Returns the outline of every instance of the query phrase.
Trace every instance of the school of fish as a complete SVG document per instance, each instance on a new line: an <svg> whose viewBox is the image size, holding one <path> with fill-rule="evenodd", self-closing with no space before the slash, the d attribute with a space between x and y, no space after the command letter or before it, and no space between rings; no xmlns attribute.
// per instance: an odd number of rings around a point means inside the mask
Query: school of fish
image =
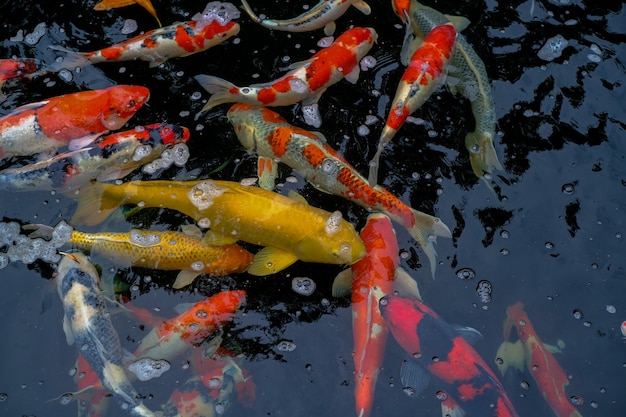
<svg viewBox="0 0 626 417"><path fill-rule="evenodd" d="M467 98L476 124L464 141L472 165L467 168L490 187L491 173L502 168L494 142L497 119L486 66L461 32L470 23L463 17L446 15L414 0L392 0L389 5L406 31L403 47L394 54L404 68L377 142L372 144L375 153L366 158L367 175L358 171L328 141L324 133L297 127L298 119L268 108L293 107L292 116L300 113L306 124L321 129L324 112L319 110L322 95L337 84L358 85L367 59L380 41L371 7L363 0L322 0L297 16L280 19L262 14L268 5L242 0L240 5L214 1L187 20L163 26L151 0L102 0L92 9L112 13L122 6L140 5L154 17L159 27L99 49L79 52L69 41L51 48L64 59L48 62L26 57L0 59L0 90L67 68L140 60L150 63L134 85L118 85L97 90L77 91L23 105L0 117L0 189L6 192L42 191L58 193L76 202L73 214L55 226L23 223L20 230L33 242L52 242L60 257L54 277L63 311L63 328L68 344L76 346L76 391L62 396L76 400L79 416L129 415L134 416L211 417L224 414L235 401L252 409L256 400L254 377L246 370L244 356L223 348L224 329L255 295L239 289L224 289L194 303L182 304L177 314L159 318L141 299L114 301L114 290L105 286L105 266L121 271L131 269L177 271L171 282L159 283L173 290L197 290L200 282L230 276L262 277L280 273L300 261L344 267L333 281L332 295L351 298L354 375L354 404L357 417L384 415L374 407L376 387L390 335L407 354L405 360L395 358L404 391L437 393L443 417L518 417L514 403L493 369L505 376L509 367L530 373L556 417L581 417L564 390L569 381L553 354L560 349L543 344L520 302L507 309L503 342L491 367L480 354L485 347L474 347L481 335L472 328L449 324L423 301L416 280L400 267L400 246L392 222L402 226L428 259L432 278L436 278L437 237L452 238L451 230L439 217L412 208L405 198L383 188L385 163L393 163L392 139L402 134L402 125L441 87ZM213 74L184 74L211 95L195 119L219 112L225 128L257 161L256 178L227 180L208 178L126 180L132 173L158 174L173 164L184 166L190 156L187 145L195 140L189 128L161 120L120 130L139 112L148 117L150 92L140 81L171 59L207 59L219 66L219 55L229 48L228 39L246 40L246 25L260 25L270 31L298 33L322 30L329 38L353 8L371 19L371 27L351 26L299 61L290 65L276 79L239 86ZM357 220L339 211L314 207L299 193L280 194L280 162L317 189L358 205L369 213L359 234ZM167 377L172 361L186 357L195 377L173 384L170 397L155 411L144 404L141 381ZM157 208L187 219L187 224L110 231L108 224L128 206L133 214ZM147 332L129 353L116 329L117 310ZM511 342L511 330L516 329L517 341ZM117 401L119 410L112 410L111 399Z"/></svg>

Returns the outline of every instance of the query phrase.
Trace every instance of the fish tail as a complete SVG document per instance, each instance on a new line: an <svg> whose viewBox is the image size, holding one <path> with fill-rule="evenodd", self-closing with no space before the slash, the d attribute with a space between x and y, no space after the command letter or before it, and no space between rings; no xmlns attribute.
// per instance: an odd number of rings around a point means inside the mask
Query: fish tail
<svg viewBox="0 0 626 417"><path fill-rule="evenodd" d="M385 147L391 140L397 131L387 125L385 125L380 137L376 152L374 156L369 163L369 170L368 181L370 186L373 187L377 185L378 173L379 168L380 164L380 157Z"/></svg>
<svg viewBox="0 0 626 417"><path fill-rule="evenodd" d="M501 170L503 169L499 161L494 147L492 134L488 132L481 132L475 131L467 134L465 141L466 147L469 152L471 165L474 173L479 178L483 178L485 173L490 173L494 170Z"/></svg>
<svg viewBox="0 0 626 417"><path fill-rule="evenodd" d="M56 59L54 63L48 65L43 69L52 72L57 72L63 69L70 70L70 71L74 69L84 67L91 64L89 60L82 52L72 51L58 45L53 45L48 47L50 49L61 52L65 55L62 60L56 61Z"/></svg>
<svg viewBox="0 0 626 417"><path fill-rule="evenodd" d="M264 19L261 18L253 12L253 11L246 0L241 0L241 2L245 12L247 13L252 20L256 22L256 23L263 24Z"/></svg>
<svg viewBox="0 0 626 417"><path fill-rule="evenodd" d="M201 113L221 104L232 102L234 102L231 91L233 89L238 89L238 87L228 81L218 77L200 74L194 77L204 89L212 95L200 112Z"/></svg>
<svg viewBox="0 0 626 417"><path fill-rule="evenodd" d="M414 218L414 224L409 231L410 235L419 243L429 260L433 279L436 269L436 258L437 254L434 246L437 236L449 238L452 236L449 228L438 218L424 213L414 209L411 210Z"/></svg>
<svg viewBox="0 0 626 417"><path fill-rule="evenodd" d="M70 224L77 225L76 224L90 226L100 224L116 209L124 203L120 200L109 197L105 191L107 187L113 186L99 182L93 181L82 188L81 187L76 195L76 199L78 204L74 215Z"/></svg>

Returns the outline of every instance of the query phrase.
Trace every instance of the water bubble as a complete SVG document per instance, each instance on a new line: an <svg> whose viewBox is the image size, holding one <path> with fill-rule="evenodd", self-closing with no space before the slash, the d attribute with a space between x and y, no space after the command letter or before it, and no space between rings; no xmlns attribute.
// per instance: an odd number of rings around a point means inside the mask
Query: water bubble
<svg viewBox="0 0 626 417"><path fill-rule="evenodd" d="M501 230L500 235L503 239L508 239L510 235L508 231L506 230Z"/></svg>
<svg viewBox="0 0 626 417"><path fill-rule="evenodd" d="M211 220L207 218L200 218L197 223L198 227L207 229L210 228L211 222Z"/></svg>
<svg viewBox="0 0 626 417"><path fill-rule="evenodd" d="M357 127L357 133L358 135L363 137L368 135L370 133L370 129L365 125L364 124Z"/></svg>
<svg viewBox="0 0 626 417"><path fill-rule="evenodd" d="M378 122L378 118L374 115L367 115L365 119L365 125L370 126L375 124Z"/></svg>
<svg viewBox="0 0 626 417"><path fill-rule="evenodd" d="M321 127L322 122L320 113L319 112L319 107L317 103L314 103L310 105L302 106L302 112L304 119L305 123L316 128Z"/></svg>
<svg viewBox="0 0 626 417"><path fill-rule="evenodd" d="M7 400L8 398L8 394L6 393L0 393L0 402L3 402Z"/></svg>
<svg viewBox="0 0 626 417"><path fill-rule="evenodd" d="M212 180L207 180L193 186L188 193L188 197L192 204L200 210L208 209L213 203L215 198L219 197L227 190L218 186Z"/></svg>
<svg viewBox="0 0 626 417"><path fill-rule="evenodd" d="M407 386L408 387L403 387L403 389L402 389L406 396L412 397L416 395L417 394L415 389Z"/></svg>
<svg viewBox="0 0 626 417"><path fill-rule="evenodd" d="M447 399L448 398L448 394L444 391L439 390L439 391L436 392L436 398L441 401L443 401Z"/></svg>
<svg viewBox="0 0 626 417"><path fill-rule="evenodd" d="M72 72L66 69L61 69L58 73L59 78L67 82L71 82L73 80L73 76Z"/></svg>
<svg viewBox="0 0 626 417"><path fill-rule="evenodd" d="M521 388L526 390L529 389L530 385L527 381L522 381L520 384Z"/></svg>
<svg viewBox="0 0 626 417"><path fill-rule="evenodd" d="M34 45L38 43L41 38L45 35L46 31L46 25L43 21L37 25L33 31L25 36L25 43L29 44L30 45Z"/></svg>
<svg viewBox="0 0 626 417"><path fill-rule="evenodd" d="M606 307L606 311L612 314L616 313L616 307L613 305L607 305Z"/></svg>
<svg viewBox="0 0 626 417"><path fill-rule="evenodd" d="M462 268L456 271L456 273L457 277L461 279L471 279L475 278L475 272L473 269L469 268Z"/></svg>
<svg viewBox="0 0 626 417"><path fill-rule="evenodd" d="M151 154L153 149L151 145L145 144L146 145L141 145L136 148L133 154L132 159L132 160L136 162L141 160L147 157Z"/></svg>
<svg viewBox="0 0 626 417"><path fill-rule="evenodd" d="M335 211L329 216L325 223L325 230L326 234L331 235L331 236L337 233L341 230L342 226L342 215L341 211Z"/></svg>
<svg viewBox="0 0 626 417"><path fill-rule="evenodd" d="M213 1L208 3L202 13L196 13L191 19L197 22L196 28L197 32L203 30L205 26L209 25L215 21L216 21L223 26L232 20L240 17L240 11L233 4L226 2Z"/></svg>
<svg viewBox="0 0 626 417"><path fill-rule="evenodd" d="M586 321L582 323L584 324L583 325L586 327L591 327L592 323L590 321Z"/></svg>
<svg viewBox="0 0 626 417"><path fill-rule="evenodd" d="M67 405L71 403L73 398L73 394L71 393L65 393L59 397L59 400L60 404L65 405Z"/></svg>
<svg viewBox="0 0 626 417"><path fill-rule="evenodd" d="M545 248L550 250L553 249L554 249L554 244L552 242L546 241L544 244Z"/></svg>
<svg viewBox="0 0 626 417"><path fill-rule="evenodd" d="M502 248L500 251L501 254L503 255L507 255L509 254L509 250L506 248Z"/></svg>
<svg viewBox="0 0 626 417"><path fill-rule="evenodd" d="M575 185L571 183L567 183L562 186L562 191L564 194L568 194L568 195L573 193L575 189Z"/></svg>
<svg viewBox="0 0 626 417"><path fill-rule="evenodd" d="M376 58L370 55L364 56L360 63L360 67L362 71L366 71L370 69L374 68L377 62Z"/></svg>
<svg viewBox="0 0 626 417"><path fill-rule="evenodd" d="M299 78L293 78L289 80L289 82L290 86L293 91L297 93L303 93L307 91L309 87L305 81Z"/></svg>
<svg viewBox="0 0 626 417"><path fill-rule="evenodd" d="M321 168L324 173L328 174L332 174L337 171L338 167L336 161L330 158L328 158L323 161L322 160Z"/></svg>
<svg viewBox="0 0 626 417"><path fill-rule="evenodd" d="M480 282L479 280L477 287L476 286L476 291L482 303L487 303L491 301L492 287L491 283L487 280L481 280Z"/></svg>
<svg viewBox="0 0 626 417"><path fill-rule="evenodd" d="M159 377L165 372L169 370L171 366L169 362L165 360L156 360L149 358L142 358L128 365L128 370L132 372L137 376L139 380L144 381Z"/></svg>
<svg viewBox="0 0 626 417"><path fill-rule="evenodd" d="M551 61L561 56L564 49L568 44L568 40L563 37L563 36L559 34L548 39L544 45L539 51L537 55L541 59L547 61Z"/></svg>
<svg viewBox="0 0 626 417"><path fill-rule="evenodd" d="M584 404L584 400L583 397L576 395L574 395L570 397L571 402L575 405L577 405L579 406Z"/></svg>
<svg viewBox="0 0 626 417"><path fill-rule="evenodd" d="M276 346L276 347L279 351L286 352L290 352L295 350L296 348L296 344L291 341L287 340L281 340Z"/></svg>
<svg viewBox="0 0 626 417"><path fill-rule="evenodd" d="M121 30L121 33L126 35L134 32L138 29L138 25L137 23L138 22L133 19L126 19Z"/></svg>
<svg viewBox="0 0 626 417"><path fill-rule="evenodd" d="M308 372L312 372L313 368L311 364L307 364L306 363L305 368Z"/></svg>
<svg viewBox="0 0 626 417"><path fill-rule="evenodd" d="M599 405L597 401L592 401L588 404L593 408L598 408Z"/></svg>
<svg viewBox="0 0 626 417"><path fill-rule="evenodd" d="M0 253L0 269L2 269L9 265L9 258L6 254L2 253Z"/></svg>
<svg viewBox="0 0 626 417"><path fill-rule="evenodd" d="M162 241L159 235L155 233L146 232L136 229L132 229L129 233L129 239L132 244L139 246L148 247L157 245Z"/></svg>
<svg viewBox="0 0 626 417"><path fill-rule="evenodd" d="M330 46L334 41L334 37L333 36L330 36L322 38L317 42L317 46L321 48L326 48Z"/></svg>
<svg viewBox="0 0 626 417"><path fill-rule="evenodd" d="M197 91L196 91L192 93L190 97L192 101L193 100L199 100L201 97L201 92Z"/></svg>
<svg viewBox="0 0 626 417"><path fill-rule="evenodd" d="M315 291L316 287L315 282L311 279L307 277L296 277L292 279L292 290L297 293L301 295L309 296Z"/></svg>
<svg viewBox="0 0 626 417"><path fill-rule="evenodd" d="M588 54L587 57L588 60L592 62L597 63L601 62L602 60L601 56L600 56L596 54Z"/></svg>

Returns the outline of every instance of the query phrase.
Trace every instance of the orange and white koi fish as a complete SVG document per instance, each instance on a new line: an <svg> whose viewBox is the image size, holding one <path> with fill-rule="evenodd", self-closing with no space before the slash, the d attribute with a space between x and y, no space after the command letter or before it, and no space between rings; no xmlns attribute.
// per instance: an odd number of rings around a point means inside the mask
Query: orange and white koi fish
<svg viewBox="0 0 626 417"><path fill-rule="evenodd" d="M253 255L245 249L235 244L217 246L208 244L203 238L201 231L194 225L183 226L183 232L133 229L127 233L115 233L109 232L89 233L73 230L67 243L79 249L89 251L92 256L97 254L105 256L107 260L119 265L141 267L153 269L180 271L172 287L178 289L189 285L202 273L218 276L244 272L253 259ZM35 230L29 237L48 237L52 232L52 228L44 225L24 225L26 229Z"/></svg>
<svg viewBox="0 0 626 417"><path fill-rule="evenodd" d="M149 98L149 90L141 86L126 86L122 85L100 90L86 91L54 97L47 100L22 106L0 119L0 160L12 156L23 156L52 151L64 146L69 146L70 150L79 149L88 145L99 136L120 128L138 111Z"/></svg>
<svg viewBox="0 0 626 417"><path fill-rule="evenodd" d="M150 357L154 359L165 359L169 361L180 355L192 345L198 345L221 328L227 322L233 319L236 311L245 301L246 292L242 290L234 290L230 291L223 291L196 303L183 313L171 319L165 320L151 330L142 340L134 355L138 357Z"/></svg>
<svg viewBox="0 0 626 417"><path fill-rule="evenodd" d="M224 103L238 102L255 105L272 106L287 106L302 101L306 107L316 103L327 88L344 78L353 84L357 82L360 71L359 62L370 50L377 38L376 30L369 28L356 27L348 30L338 37L333 44L313 55L309 60L291 65L292 70L282 77L278 79L267 83L255 84L248 87L238 87L227 81L217 77L206 75L195 75L196 80L212 95L201 111L202 112Z"/></svg>
<svg viewBox="0 0 626 417"><path fill-rule="evenodd" d="M266 18L256 15L246 0L241 0L244 9L251 19L269 29L282 31L297 32L303 32L312 31L323 27L325 35L329 36L334 33L336 26L334 21L346 12L349 7L353 6L366 15L371 14L371 9L367 3L363 0L322 0L306 12L292 19L280 20Z"/></svg>
<svg viewBox="0 0 626 417"><path fill-rule="evenodd" d="M75 53L92 64L107 62L113 62L137 60L148 61L150 67L156 67L171 58L184 57L206 50L239 33L240 25L230 19L239 17L239 12L231 3L224 3L231 6L230 13L219 17L212 14L196 14L191 21L178 23L150 31L117 44L92 52Z"/></svg>
<svg viewBox="0 0 626 417"><path fill-rule="evenodd" d="M402 281L401 285L411 287L410 293L414 297L420 298L416 283L399 266L397 238L389 218L385 214L375 213L369 215L366 224L360 234L366 248L366 256L352 266L338 275L333 284L333 296L339 296L347 291L351 291L352 303L352 325L354 342L355 384L355 395L356 413L358 417L368 417L371 413L378 374L382 366L388 333L388 329L378 307L378 300L394 291L395 280Z"/></svg>
<svg viewBox="0 0 626 417"><path fill-rule="evenodd" d="M365 248L353 225L344 219L339 211L332 213L311 206L302 198L291 198L253 186L245 185L236 182L212 180L178 181L153 180L149 181L132 181L118 185L95 182L81 189L77 196L79 204L71 223L91 225L100 223L114 210L122 204L140 204L144 207L158 207L176 210L191 217L203 227L210 227L204 238L213 244L228 244L240 240L265 247L256 253L247 271L253 275L267 275L275 273L298 261L351 265L365 255Z"/></svg>
<svg viewBox="0 0 626 417"><path fill-rule="evenodd" d="M499 348L496 354L496 363L503 376L510 367L514 367L521 371L527 370L535 380L544 398L548 403L557 417L581 417L580 413L570 401L570 397L565 392L565 388L569 383L568 377L552 353L561 352L558 347L546 345L542 342L527 315L521 302L517 303L507 308L507 317L504 323L504 342ZM517 330L518 341L510 343L510 334L513 327Z"/></svg>
<svg viewBox="0 0 626 417"><path fill-rule="evenodd" d="M409 116L424 104L442 82L448 62L452 54L456 37L456 30L450 22L433 28L425 38L421 46L415 51L410 60L409 64L400 81L387 118L386 123L381 134L376 153L370 162L370 168L368 180L371 186L376 185L381 154L386 144L390 142Z"/></svg>
<svg viewBox="0 0 626 417"><path fill-rule="evenodd" d="M489 174L494 170L503 170L494 148L493 139L495 135L496 120L495 107L491 90L491 86L484 63L464 37L459 34L456 40L455 48L451 58L448 72L450 80L455 79L454 83L447 83L453 93L459 93L469 100L476 124L474 131L467 134L465 140L465 146L469 153L471 165L474 173L477 177L485 180L485 174ZM436 10L422 4L415 0L411 0L410 21L416 38L413 47L407 48L406 53L410 56L410 50L420 44L424 36L436 26L452 22L459 33L470 23L465 17L445 15Z"/></svg>
<svg viewBox="0 0 626 417"><path fill-rule="evenodd" d="M160 27L162 25L159 19L152 3L150 0L102 0L94 6L94 10L101 11L106 10L112 8L118 8L127 6L135 4L139 5L149 12L157 21Z"/></svg>
<svg viewBox="0 0 626 417"><path fill-rule="evenodd" d="M292 126L285 121L281 116L269 109L239 103L232 106L228 113L228 118L233 126L237 136L246 149L256 152L259 157L259 169L260 185L273 189L276 169L273 165L276 161L283 162L304 176L306 180L321 190L347 199L369 210L384 213L405 227L409 233L420 245L428 257L433 275L436 267L436 252L433 245L437 236L452 237L449 229L440 219L413 209L381 186L370 187L367 181L332 148L328 145L322 135Z"/></svg>
<svg viewBox="0 0 626 417"><path fill-rule="evenodd" d="M56 155L49 159L15 168L11 167L0 171L0 189L19 191L53 190L67 192L77 189L95 179L103 181L123 178L135 169L156 159L166 150L179 143L185 143L190 136L188 128L169 124L152 124L98 138L86 148Z"/></svg>

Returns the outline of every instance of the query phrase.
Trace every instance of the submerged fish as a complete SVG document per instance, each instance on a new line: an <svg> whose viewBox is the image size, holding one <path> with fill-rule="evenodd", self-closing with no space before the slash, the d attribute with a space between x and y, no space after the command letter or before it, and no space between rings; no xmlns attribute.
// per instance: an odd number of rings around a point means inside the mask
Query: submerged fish
<svg viewBox="0 0 626 417"><path fill-rule="evenodd" d="M347 291L351 292L352 308L352 324L354 344L355 382L355 397L356 413L358 417L369 417L372 408L377 378L383 362L388 333L388 329L378 307L378 300L384 296L392 293L397 282L414 297L420 297L416 283L399 266L398 245L394 230L388 217L383 214L370 214L360 235L366 247L366 256L352 266L338 275L333 284L333 295L338 296Z"/></svg>
<svg viewBox="0 0 626 417"><path fill-rule="evenodd" d="M125 371L122 361L123 354L119 338L112 324L106 307L104 298L99 287L99 276L95 268L82 253L77 252L66 255L59 264L56 273L57 289L65 310L63 325L68 344L75 344L90 366L97 374L104 387L113 395L123 408L132 416L151 417L155 414L143 404L139 395L131 383Z"/></svg>
<svg viewBox="0 0 626 417"><path fill-rule="evenodd" d="M581 417L580 413L572 404L569 397L565 392L565 388L569 383L568 377L552 353L560 352L558 347L546 345L542 342L527 315L521 302L517 303L507 308L507 317L504 324L504 342L499 348L496 355L496 363L503 376L510 367L514 367L522 371L526 370L531 374L544 398L548 403L557 417ZM518 339L515 343L510 342L510 334L513 327L517 330Z"/></svg>
<svg viewBox="0 0 626 417"><path fill-rule="evenodd" d="M176 210L193 218L203 227L211 227L204 239L212 244L222 244L233 243L239 240L266 247L255 254L254 259L247 272L256 275L266 275L280 271L297 261L339 264L352 264L366 254L363 244L352 224L343 219L340 212L331 213L308 205L302 198L298 200L252 186L244 186L237 182L210 180L184 181L155 181L134 181L116 185L95 182L81 190L77 197L78 205L72 223L90 225L101 223L113 210L123 204L140 204L144 207L158 207Z"/></svg>
<svg viewBox="0 0 626 417"><path fill-rule="evenodd" d="M307 61L295 63L290 66L292 70L279 79L265 83L251 85L247 87L238 87L227 81L217 77L205 75L199 75L194 78L212 95L201 111L205 111L223 103L238 102L256 105L275 106L287 106L302 101L306 107L316 103L327 88L344 78L350 82L356 83L360 70L359 62L368 52L377 38L376 30L369 28L356 27L348 30L338 37L332 45L316 53Z"/></svg>
<svg viewBox="0 0 626 417"><path fill-rule="evenodd" d="M273 166L276 161L283 162L301 174L312 184L323 191L343 197L369 210L385 213L406 228L411 236L418 242L428 257L433 275L436 267L436 252L433 244L438 236L451 237L449 229L440 219L413 209L381 186L370 187L365 179L333 149L326 143L322 135L292 126L285 121L281 116L269 109L242 104L234 104L228 112L228 117L240 141L248 150L257 152L259 159L259 169L260 185L273 189L276 170Z"/></svg>
<svg viewBox="0 0 626 417"><path fill-rule="evenodd" d="M459 34L456 41L456 45L450 61L449 72L449 80L455 79L454 83L448 82L451 91L460 93L470 101L476 125L474 131L467 134L465 140L465 146L469 153L472 169L476 176L483 179L485 174L489 174L494 170L503 170L493 145L496 123L495 107L491 90L491 86L484 63L463 36ZM459 32L467 26L468 20L462 17L445 15L416 1L412 0L410 10L410 18L413 30L417 37L416 46L425 35L436 26L452 22Z"/></svg>
<svg viewBox="0 0 626 417"><path fill-rule="evenodd" d="M167 149L178 143L185 143L191 137L187 128L169 124L152 124L98 138L85 148L59 154L49 159L20 167L12 167L0 171L0 189L15 191L48 191L55 190L63 192L72 191L95 179L102 181L122 178L137 168L156 159Z"/></svg>
<svg viewBox="0 0 626 417"><path fill-rule="evenodd" d="M33 103L18 108L0 119L0 160L12 156L23 156L55 151L60 147L69 146L70 150L76 150L88 145L99 136L120 128L138 111L149 98L149 91L146 87L121 85L99 90L86 91L54 97L41 102Z"/></svg>
<svg viewBox="0 0 626 417"><path fill-rule="evenodd" d="M392 139L404 123L409 115L421 107L442 83L455 44L456 34L453 24L449 23L434 27L428 34L421 45L413 54L397 88L386 122L380 137L376 153L370 162L370 168L368 180L371 186L376 185L378 180L378 172L380 161L380 156L384 148Z"/></svg>
<svg viewBox="0 0 626 417"><path fill-rule="evenodd" d="M464 333L473 337L477 333L474 329L464 328L456 329L447 323L425 304L416 299L408 299L396 296L384 296L379 302L379 307L395 339L412 358L402 366L401 373L403 385L414 389L418 393L428 385L430 375L437 377L437 387L441 389L450 400L442 403L443 416L447 414L450 406L454 412L449 415L508 417L517 417L517 413L496 375L462 335Z"/></svg>
<svg viewBox="0 0 626 417"><path fill-rule="evenodd" d="M174 231L144 230L133 229L127 233L87 233L73 230L68 242L76 248L90 251L91 255L100 254L116 264L162 270L181 270L172 287L178 289L189 285L202 273L217 276L221 276L245 271L253 259L253 255L242 247L232 244L218 246L207 243L196 226L184 227L183 232ZM24 228L37 229L29 236L34 237L43 237L51 234L51 229L43 225L28 225Z"/></svg>
<svg viewBox="0 0 626 417"><path fill-rule="evenodd" d="M6 81L16 79L26 78L40 70L40 66L37 60L25 58L18 58L14 59L0 59L0 91Z"/></svg>
<svg viewBox="0 0 626 417"><path fill-rule="evenodd" d="M162 26L152 3L150 0L102 0L94 6L94 10L103 11L112 8L118 8L127 6L135 4L139 5L145 9L156 19L159 26Z"/></svg>
<svg viewBox="0 0 626 417"><path fill-rule="evenodd" d="M213 18L206 19L201 16L195 20L174 24L150 31L127 40L105 48L91 52L74 53L70 51L65 51L78 55L88 62L95 64L99 63L138 60L150 62L150 67L156 67L171 58L185 57L208 49L237 34L240 28L236 22L230 21L220 21ZM76 64L80 65L79 59Z"/></svg>
<svg viewBox="0 0 626 417"><path fill-rule="evenodd" d="M246 0L241 0L244 9L251 19L269 29L293 32L303 32L315 30L323 27L325 35L329 36L334 33L336 26L334 21L346 12L349 7L353 6L366 15L370 14L371 10L368 4L363 0L322 0L306 12L294 18L283 20L270 19L265 17L261 17L255 14Z"/></svg>

